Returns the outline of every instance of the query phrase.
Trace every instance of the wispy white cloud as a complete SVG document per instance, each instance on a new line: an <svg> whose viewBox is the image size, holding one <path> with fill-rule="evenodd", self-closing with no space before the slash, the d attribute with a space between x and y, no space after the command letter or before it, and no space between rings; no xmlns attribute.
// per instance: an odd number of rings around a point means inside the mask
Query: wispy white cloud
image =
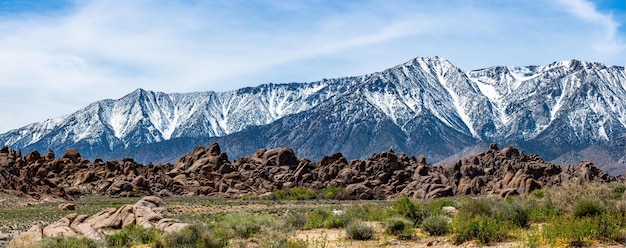
<svg viewBox="0 0 626 248"><path fill-rule="evenodd" d="M624 25L585 0L548 2L537 0L513 1L384 1L380 0L360 1L128 1L104 0L100 1L75 1L72 5L52 11L17 13L0 17L0 105L1 113L0 132L43 119L70 113L92 102L106 98L118 98L139 87L152 90L171 92L226 90L268 82L314 81L323 78L357 75L382 70L418 56L440 55L466 70L495 65L519 65L548 63L557 60L574 58L623 65L626 54L618 25Z"/></svg>
<svg viewBox="0 0 626 248"><path fill-rule="evenodd" d="M603 13L599 12L593 3L585 0L558 0L559 3L564 6L569 13L583 20L596 24L600 27L599 32L594 34L599 36L597 40L594 42L593 47L596 52L610 55L623 53L626 49L626 44L624 40L624 34L618 34L618 29L620 25L613 17L610 13Z"/></svg>

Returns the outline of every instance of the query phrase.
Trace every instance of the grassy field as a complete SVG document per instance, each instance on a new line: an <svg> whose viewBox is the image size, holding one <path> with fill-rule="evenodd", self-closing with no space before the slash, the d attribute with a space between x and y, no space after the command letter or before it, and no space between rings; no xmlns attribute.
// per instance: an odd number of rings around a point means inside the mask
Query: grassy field
<svg viewBox="0 0 626 248"><path fill-rule="evenodd" d="M418 200L405 198L383 201L342 201L327 199L316 192L300 189L290 193L280 192L266 199L244 199L232 200L207 197L175 197L165 198L168 218L176 218L193 225L178 233L162 234L157 231L132 226L107 236L106 242L98 243L82 239L53 240L47 239L36 247L217 247L389 247L465 246L534 247L559 247L582 246L623 247L626 243L626 186L622 184L585 183L575 180L559 187L535 191L531 195L503 198L484 196L448 198L432 200ZM135 203L139 198L109 198L98 196L88 196L72 202L76 205L76 211L61 211L56 208L62 202L51 200L26 202L22 199L0 194L0 232L22 231L37 223L48 224L69 213L92 214L106 208ZM453 207L459 212L453 213L445 211L443 207Z"/></svg>

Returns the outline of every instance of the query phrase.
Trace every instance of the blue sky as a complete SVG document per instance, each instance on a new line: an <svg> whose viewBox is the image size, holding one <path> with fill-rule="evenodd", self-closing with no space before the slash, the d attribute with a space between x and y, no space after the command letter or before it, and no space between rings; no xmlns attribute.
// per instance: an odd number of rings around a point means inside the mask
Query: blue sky
<svg viewBox="0 0 626 248"><path fill-rule="evenodd" d="M626 1L620 0L462 0L440 1L385 0L343 1L320 0L246 1L242 0L220 1L74 0L55 1L0 0L0 88L0 133L34 122L71 113L97 100L119 98L137 88L166 92L223 91L266 83L308 82L328 78L358 75L379 71L421 56L441 56L464 70L478 69L496 65L543 65L559 60L575 59L622 66L626 64Z"/></svg>

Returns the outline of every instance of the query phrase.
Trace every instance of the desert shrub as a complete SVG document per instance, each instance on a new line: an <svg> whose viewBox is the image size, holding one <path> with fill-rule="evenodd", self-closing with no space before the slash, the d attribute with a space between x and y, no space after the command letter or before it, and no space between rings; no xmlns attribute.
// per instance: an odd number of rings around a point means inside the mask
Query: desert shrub
<svg viewBox="0 0 626 248"><path fill-rule="evenodd" d="M319 228L323 227L326 221L332 214L329 209L321 208L317 208L307 214L307 221L304 227L306 229L310 229Z"/></svg>
<svg viewBox="0 0 626 248"><path fill-rule="evenodd" d="M611 214L603 214L589 217L562 216L551 220L544 226L543 233L546 240L553 245L560 242L564 242L571 246L579 246L588 245L591 240L595 239L622 242L626 241L625 237L621 231L621 221L619 217Z"/></svg>
<svg viewBox="0 0 626 248"><path fill-rule="evenodd" d="M430 236L439 236L444 235L450 232L450 218L445 215L433 215L435 216L426 217L428 218L424 219L420 227L424 231L428 232Z"/></svg>
<svg viewBox="0 0 626 248"><path fill-rule="evenodd" d="M68 238L45 238L41 241L37 247L46 248L96 248L101 246L95 241L91 239L83 237L84 238L77 238L72 237Z"/></svg>
<svg viewBox="0 0 626 248"><path fill-rule="evenodd" d="M301 213L287 213L284 218L286 223L294 228L298 229L302 229L305 225L307 222L307 216Z"/></svg>
<svg viewBox="0 0 626 248"><path fill-rule="evenodd" d="M327 199L334 199L336 198L344 192L344 190L345 189L332 186L328 186L327 188L322 191L322 198Z"/></svg>
<svg viewBox="0 0 626 248"><path fill-rule="evenodd" d="M105 239L107 246L112 247L129 247L135 245L148 244L156 241L160 237L160 233L158 230L151 228L145 228L141 226L135 225L129 225L116 233L106 236Z"/></svg>
<svg viewBox="0 0 626 248"><path fill-rule="evenodd" d="M285 246L287 248L306 248L310 247L310 243L305 240L299 239L295 239L297 240L287 240L287 242Z"/></svg>
<svg viewBox="0 0 626 248"><path fill-rule="evenodd" d="M571 212L574 205L578 202L584 199L598 199L602 201L607 200L611 198L612 191L607 184L604 184L596 182L587 182L578 178L572 178L559 186L550 188L549 193L549 197L545 197L547 206L556 207L566 206L566 211Z"/></svg>
<svg viewBox="0 0 626 248"><path fill-rule="evenodd" d="M611 184L611 198L614 199L618 199L622 197L626 191L626 184L620 183L614 183L616 184Z"/></svg>
<svg viewBox="0 0 626 248"><path fill-rule="evenodd" d="M576 203L573 210L572 215L576 217L584 217L595 216L600 215L606 211L606 209L603 202L597 199L582 199Z"/></svg>
<svg viewBox="0 0 626 248"><path fill-rule="evenodd" d="M414 203L407 197L402 197L395 201L393 210L392 211L393 213L409 219L409 220L413 221L414 226L418 226L421 222L426 216L425 209L420 205Z"/></svg>
<svg viewBox="0 0 626 248"><path fill-rule="evenodd" d="M466 241L476 239L480 245L492 244L503 240L507 237L507 233L511 228L511 224L504 221L496 221L498 220L482 215L462 214L453 219L452 226L455 235L455 243L460 244Z"/></svg>
<svg viewBox="0 0 626 248"><path fill-rule="evenodd" d="M371 203L366 203L364 204L352 204L346 211L346 215L354 219L358 219L366 221L382 221L385 216L385 210L383 206L378 205Z"/></svg>
<svg viewBox="0 0 626 248"><path fill-rule="evenodd" d="M226 247L229 238L222 233L210 230L204 226L194 225L190 225L177 232L175 232L165 235L162 241L157 243L154 247L162 247L167 248L171 247L186 248L207 247L216 248Z"/></svg>
<svg viewBox="0 0 626 248"><path fill-rule="evenodd" d="M423 205L424 208L426 213L426 217L428 216L432 216L444 214L446 213L442 210L443 207L448 206L456 207L457 205L455 201L451 199L444 198L440 198L438 199L430 200L425 202Z"/></svg>
<svg viewBox="0 0 626 248"><path fill-rule="evenodd" d="M543 201L538 201L535 199L529 199L527 204L529 211L529 221L538 222L544 222L554 217L560 215L564 211L561 207L555 206L548 204Z"/></svg>
<svg viewBox="0 0 626 248"><path fill-rule="evenodd" d="M543 198L546 194L546 190L544 189L538 189L536 190L535 190L530 193L531 195L532 196L538 199L539 199Z"/></svg>
<svg viewBox="0 0 626 248"><path fill-rule="evenodd" d="M373 238L374 232L374 228L369 225L365 223L359 221L355 221L348 225L345 229L347 238L349 239L356 240L369 240Z"/></svg>
<svg viewBox="0 0 626 248"><path fill-rule="evenodd" d="M480 215L490 217L495 215L495 209L499 204L498 200L494 197L475 197L473 198L466 198L461 200L458 205L459 211L471 216Z"/></svg>
<svg viewBox="0 0 626 248"><path fill-rule="evenodd" d="M321 197L319 193L311 189L305 188L296 187L296 188L277 190L272 193L269 198L273 200L305 200L320 199Z"/></svg>
<svg viewBox="0 0 626 248"><path fill-rule="evenodd" d="M327 218L324 222L323 226L326 228L342 228L349 224L352 220L351 218L344 214L340 214L336 215L337 214L333 214Z"/></svg>
<svg viewBox="0 0 626 248"><path fill-rule="evenodd" d="M518 201L514 201L510 203L506 202L498 204L497 210L497 219L502 220L506 220L519 227L523 227L524 228L528 226L530 219L530 210L527 206L522 203Z"/></svg>
<svg viewBox="0 0 626 248"><path fill-rule="evenodd" d="M244 212L242 213L235 213L226 215L220 218L213 226L224 228L226 232L244 239L252 237L261 231L263 227L267 227L271 229L279 230L281 232L287 232L292 230L294 227L284 220L279 220L268 214L257 214Z"/></svg>
<svg viewBox="0 0 626 248"><path fill-rule="evenodd" d="M413 235L413 230L414 226L412 222L411 221L404 218L397 217L393 217L388 219L385 221L385 231L389 234L396 236L401 239L410 239Z"/></svg>
<svg viewBox="0 0 626 248"><path fill-rule="evenodd" d="M601 238L607 236L616 236L619 232L619 227L613 230L614 226L610 225L611 221L607 219L600 221L600 216L578 218L566 216L560 216L562 217L552 219L542 228L545 239L553 246L562 242L566 243L570 246L581 246L588 245L589 241L595 238ZM599 232L598 228L605 229Z"/></svg>

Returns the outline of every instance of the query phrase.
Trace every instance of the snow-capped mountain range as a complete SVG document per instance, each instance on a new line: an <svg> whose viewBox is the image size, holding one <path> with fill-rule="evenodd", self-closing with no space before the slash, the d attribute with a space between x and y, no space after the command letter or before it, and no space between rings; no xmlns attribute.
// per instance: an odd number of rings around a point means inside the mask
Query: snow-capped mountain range
<svg viewBox="0 0 626 248"><path fill-rule="evenodd" d="M33 150L62 152L69 147L78 147L84 157L130 156L155 161L164 160L163 149L168 146L180 147L181 155L187 148L218 140L231 156L246 155L261 147L290 146L301 156L317 159L326 154L341 152L353 159L391 148L414 155L424 154L434 163L475 144L495 142L505 145L516 145L550 159L584 150L592 145L617 139L626 134L626 71L624 67L572 60L555 62L549 65L513 67L499 66L464 72L445 59L437 57L418 58L384 71L361 76L332 79L309 83L268 84L226 92L164 93L139 89L119 99L98 101L72 114L31 124L0 135L0 143L26 151ZM623 158L625 152L616 157Z"/></svg>

